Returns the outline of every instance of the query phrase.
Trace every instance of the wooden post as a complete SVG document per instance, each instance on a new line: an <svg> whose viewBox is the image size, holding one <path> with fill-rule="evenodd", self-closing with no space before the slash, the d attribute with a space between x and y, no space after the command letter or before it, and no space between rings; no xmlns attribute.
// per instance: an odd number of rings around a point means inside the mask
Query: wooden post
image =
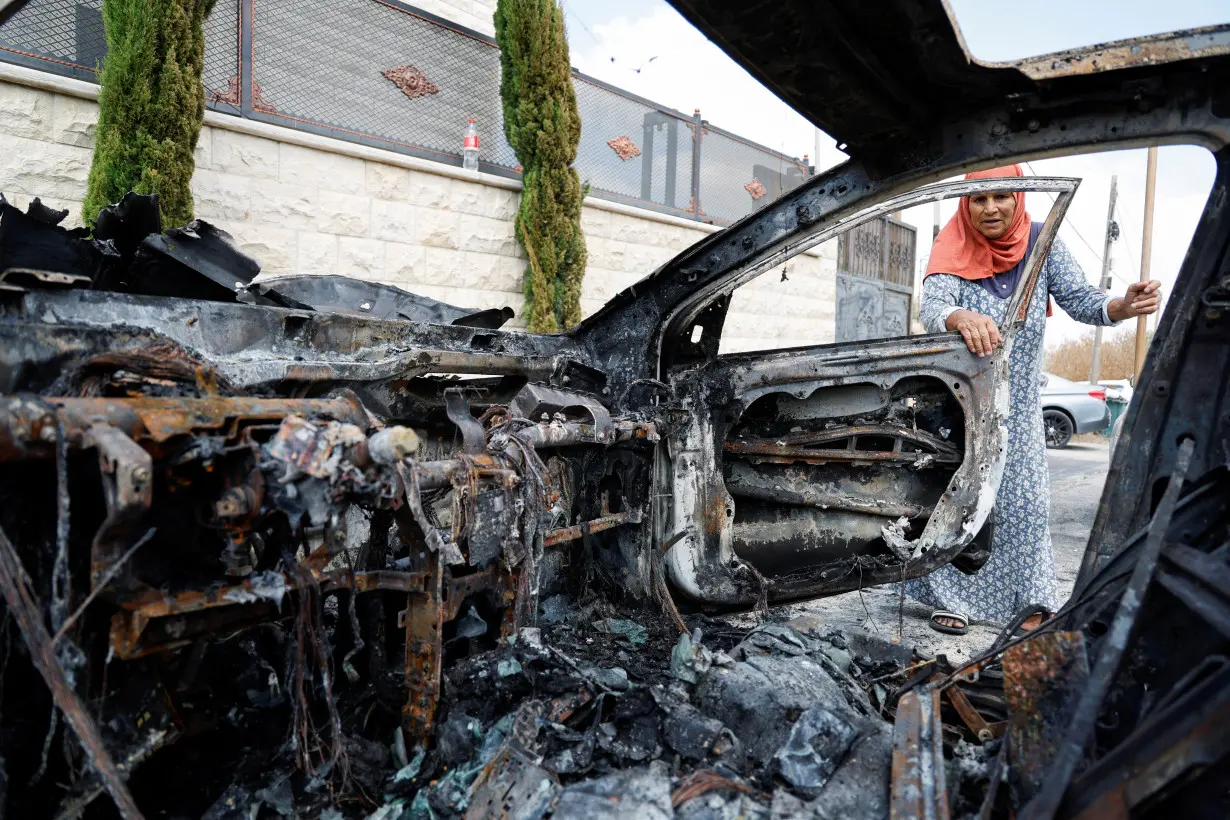
<svg viewBox="0 0 1230 820"><path fill-rule="evenodd" d="M1153 146L1148 149L1146 184L1144 206L1144 223L1142 233L1142 248L1140 266L1140 282L1148 282L1150 277L1154 205L1157 169L1157 147ZM1147 317L1142 315L1137 318L1137 324L1135 344L1135 361L1134 374L1138 381L1145 360L1147 335Z"/></svg>

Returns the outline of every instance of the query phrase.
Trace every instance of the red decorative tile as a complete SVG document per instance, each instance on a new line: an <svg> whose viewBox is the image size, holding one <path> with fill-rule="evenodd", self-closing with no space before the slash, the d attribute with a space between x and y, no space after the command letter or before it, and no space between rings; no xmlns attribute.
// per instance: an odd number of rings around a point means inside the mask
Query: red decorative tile
<svg viewBox="0 0 1230 820"><path fill-rule="evenodd" d="M626 161L641 155L641 150L633 143L629 137L625 135L608 141L608 145L614 150L621 160Z"/></svg>
<svg viewBox="0 0 1230 820"><path fill-rule="evenodd" d="M382 75L398 87L407 98L414 99L439 93L439 87L428 79L421 71L411 64L406 64L382 71Z"/></svg>

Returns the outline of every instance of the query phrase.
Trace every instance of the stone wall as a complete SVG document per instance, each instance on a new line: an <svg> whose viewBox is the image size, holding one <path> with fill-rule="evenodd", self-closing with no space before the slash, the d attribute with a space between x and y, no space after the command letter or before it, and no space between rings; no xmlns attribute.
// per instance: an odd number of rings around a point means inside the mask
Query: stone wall
<svg viewBox="0 0 1230 820"><path fill-rule="evenodd" d="M519 313L510 326L522 327L524 255L514 236L513 218L518 202L519 182L209 111L197 151L193 188L197 216L230 231L241 249L261 261L263 278L292 273L337 274L383 282L451 303L481 308L511 306ZM20 207L35 195L52 207L70 209L69 223L79 225L97 113L96 86L0 63L0 192ZM736 292L723 339L723 352L832 342L835 325L835 241L789 261L785 270L773 270ZM586 315L716 228L591 197L587 199L582 217L589 253L582 305Z"/></svg>

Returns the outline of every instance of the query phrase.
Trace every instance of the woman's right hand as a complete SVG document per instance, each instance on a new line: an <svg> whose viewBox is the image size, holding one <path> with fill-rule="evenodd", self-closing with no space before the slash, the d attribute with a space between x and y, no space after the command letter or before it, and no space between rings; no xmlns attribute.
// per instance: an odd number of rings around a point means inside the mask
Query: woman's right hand
<svg viewBox="0 0 1230 820"><path fill-rule="evenodd" d="M948 316L945 322L947 329L960 332L969 350L980 358L991 355L1003 341L996 323L988 316L969 310L959 309Z"/></svg>

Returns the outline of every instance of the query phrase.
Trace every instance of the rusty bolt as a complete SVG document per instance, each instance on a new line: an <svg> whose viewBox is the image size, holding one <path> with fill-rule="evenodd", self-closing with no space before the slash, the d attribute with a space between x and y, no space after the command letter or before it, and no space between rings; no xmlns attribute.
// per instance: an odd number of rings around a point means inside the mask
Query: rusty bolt
<svg viewBox="0 0 1230 820"><path fill-rule="evenodd" d="M138 466L133 468L131 475L133 481L139 483L144 483L149 479L150 475L149 468L142 466Z"/></svg>

